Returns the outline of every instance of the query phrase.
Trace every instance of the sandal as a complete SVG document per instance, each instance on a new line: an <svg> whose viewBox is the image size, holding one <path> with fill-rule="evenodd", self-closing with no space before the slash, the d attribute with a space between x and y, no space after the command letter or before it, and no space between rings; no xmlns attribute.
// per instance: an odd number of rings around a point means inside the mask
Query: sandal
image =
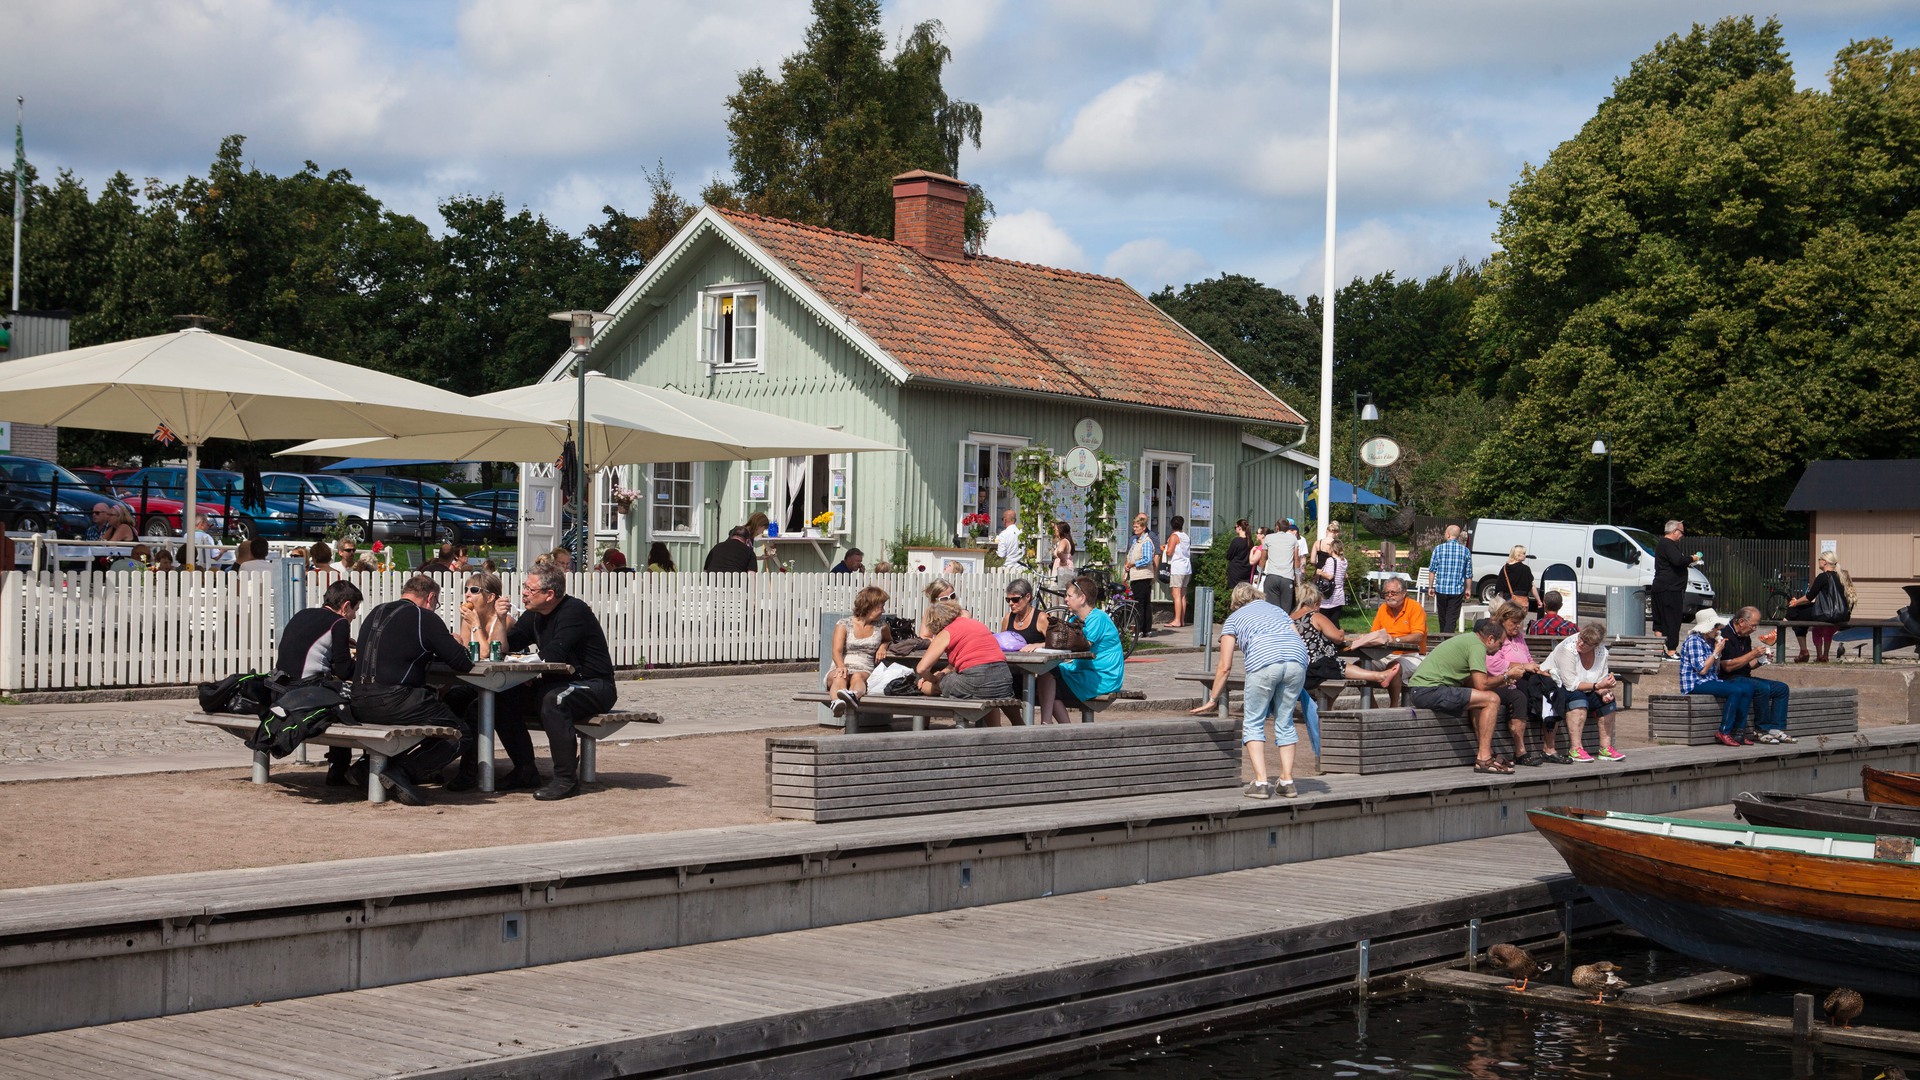
<svg viewBox="0 0 1920 1080"><path fill-rule="evenodd" d="M1473 767L1474 773L1485 774L1510 774L1514 771L1511 766L1497 758L1477 760Z"/></svg>

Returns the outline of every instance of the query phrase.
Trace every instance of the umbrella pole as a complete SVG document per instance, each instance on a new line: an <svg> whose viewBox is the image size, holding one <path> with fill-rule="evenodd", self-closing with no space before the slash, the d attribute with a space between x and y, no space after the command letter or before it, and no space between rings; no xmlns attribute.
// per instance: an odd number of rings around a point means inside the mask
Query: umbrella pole
<svg viewBox="0 0 1920 1080"><path fill-rule="evenodd" d="M197 508L198 443L189 441L187 445L188 455L181 514L182 518L182 533L186 537L184 566L187 571L195 571L197 550L194 541L195 532L193 516Z"/></svg>

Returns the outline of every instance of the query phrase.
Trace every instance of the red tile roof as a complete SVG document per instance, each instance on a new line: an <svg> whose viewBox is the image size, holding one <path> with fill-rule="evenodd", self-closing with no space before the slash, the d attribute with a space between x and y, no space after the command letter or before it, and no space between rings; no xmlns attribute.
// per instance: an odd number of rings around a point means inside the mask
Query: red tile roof
<svg viewBox="0 0 1920 1080"><path fill-rule="evenodd" d="M1194 337L1128 285L1113 278L986 257L957 262L930 259L896 242L724 209L720 213L768 255L779 260L864 331L910 373L910 377L996 389L1043 392L1130 405L1213 414L1258 423L1294 425L1305 423L1298 413Z"/></svg>

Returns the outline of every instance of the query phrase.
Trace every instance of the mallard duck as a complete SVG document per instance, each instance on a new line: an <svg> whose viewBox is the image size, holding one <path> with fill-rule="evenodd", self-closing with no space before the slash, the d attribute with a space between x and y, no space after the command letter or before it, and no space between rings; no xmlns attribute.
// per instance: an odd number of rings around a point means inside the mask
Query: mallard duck
<svg viewBox="0 0 1920 1080"><path fill-rule="evenodd" d="M1509 944L1497 944L1490 947L1487 954L1488 960L1491 965L1507 973L1515 981L1506 988L1524 992L1532 977L1552 969L1552 964L1538 961L1524 948Z"/></svg>
<svg viewBox="0 0 1920 1080"><path fill-rule="evenodd" d="M1610 991L1617 992L1627 989L1632 985L1621 978L1616 973L1619 969L1610 962L1601 961L1593 964L1577 966L1572 973L1570 981L1575 988L1596 993L1592 1003L1603 1003L1605 994Z"/></svg>
<svg viewBox="0 0 1920 1080"><path fill-rule="evenodd" d="M1823 1007L1830 1026L1851 1027L1851 1021L1862 1013L1864 1006L1864 1000L1861 994L1851 989L1842 987L1834 989L1825 999Z"/></svg>
<svg viewBox="0 0 1920 1080"><path fill-rule="evenodd" d="M1908 1080L1908 1075L1901 1066L1889 1065L1874 1080Z"/></svg>

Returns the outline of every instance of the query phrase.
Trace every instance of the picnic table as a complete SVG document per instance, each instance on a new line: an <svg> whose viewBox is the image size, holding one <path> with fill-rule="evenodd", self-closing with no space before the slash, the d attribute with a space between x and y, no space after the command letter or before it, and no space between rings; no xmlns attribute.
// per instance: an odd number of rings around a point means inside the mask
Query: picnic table
<svg viewBox="0 0 1920 1080"><path fill-rule="evenodd" d="M468 683L479 689L477 747L479 762L479 790L486 792L495 791L494 742L496 723L496 694L548 674L572 674L570 665L536 660L479 660L469 672L455 672L437 663L429 668L429 680L443 683L454 680Z"/></svg>
<svg viewBox="0 0 1920 1080"><path fill-rule="evenodd" d="M1803 620L1761 620L1761 624L1776 628L1778 632L1774 644L1774 662L1785 663L1788 631L1797 628L1831 626L1838 630L1853 629L1866 629L1871 630L1872 664L1884 664L1884 632L1890 629L1904 632L1904 625L1898 619L1890 618L1869 619L1865 618L1853 618L1846 622L1837 624Z"/></svg>
<svg viewBox="0 0 1920 1080"><path fill-rule="evenodd" d="M1036 707L1036 690L1038 678L1052 671L1069 660L1094 658L1094 653L1085 651L1069 652L1042 648L1031 652L1006 653L1005 659L1010 668L1027 676L1022 702L1021 723L1027 726L1033 726ZM890 654L890 658L911 662L924 654L924 649Z"/></svg>

